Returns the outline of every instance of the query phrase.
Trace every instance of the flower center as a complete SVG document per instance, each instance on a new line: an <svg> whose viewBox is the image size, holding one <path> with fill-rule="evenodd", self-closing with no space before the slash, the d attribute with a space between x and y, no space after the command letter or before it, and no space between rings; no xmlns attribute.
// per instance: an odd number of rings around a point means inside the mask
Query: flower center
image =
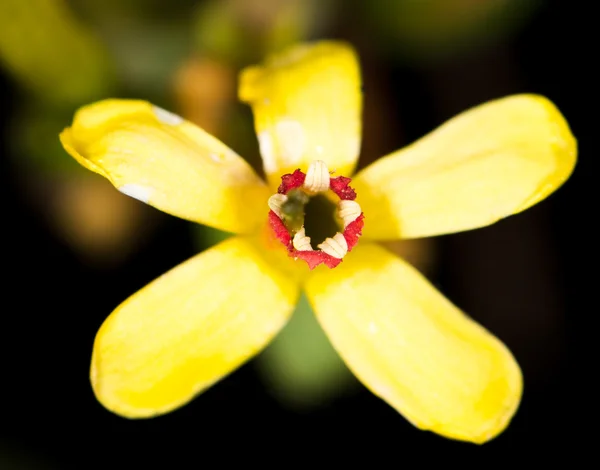
<svg viewBox="0 0 600 470"><path fill-rule="evenodd" d="M290 256L296 259L303 259L311 269L322 263L333 269L358 242L364 224L363 217L359 204L355 202L356 193L349 185L351 179L341 176L332 179L324 161L314 161L309 167L306 174L298 169L293 173L282 176L282 181L277 193L269 198L269 222L275 235L287 249ZM336 206L325 194L329 190L339 199ZM323 241L314 250L311 238L317 241Z"/></svg>

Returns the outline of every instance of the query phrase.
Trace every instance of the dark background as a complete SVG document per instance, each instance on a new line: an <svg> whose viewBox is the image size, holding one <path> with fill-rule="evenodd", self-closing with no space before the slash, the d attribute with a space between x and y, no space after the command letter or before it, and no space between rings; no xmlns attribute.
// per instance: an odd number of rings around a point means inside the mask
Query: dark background
<svg viewBox="0 0 600 470"><path fill-rule="evenodd" d="M154 420L130 421L111 414L95 401L87 376L94 334L110 311L135 290L196 252L187 223L162 214L158 229L138 233L140 248L116 268L90 267L51 228L22 189L23 171L10 154L10 121L21 105L20 88L8 71L0 75L2 150L0 181L2 200L2 307L0 333L0 468L120 468L127 460L144 466L165 455L172 468L182 467L181 461L197 468L215 458L224 464L240 459L286 467L304 457L315 463L355 461L361 458L376 467L408 465L407 455L419 452L422 466L439 458L463 464L473 460L486 464L503 457L543 461L570 454L576 433L574 419L586 408L588 378L575 372L572 339L592 323L596 308L588 303L593 281L595 246L593 227L598 211L590 190L598 144L595 136L598 123L597 98L598 74L589 66L597 57L586 18L592 13L581 2L544 2L515 33L488 47L447 60L424 64L394 59L375 46L369 30L361 27L361 8L344 8L326 35L352 41L362 58L365 92L365 149L378 156L413 141L455 114L475 104L512 93L533 92L548 96L564 114L579 143L579 162L572 177L561 189L533 208L484 229L438 238L436 270L430 278L449 298L502 339L514 353L523 370L526 385L522 404L510 427L491 443L479 446L452 441L415 429L390 407L363 389L323 408L301 413L288 410L271 397L250 362L183 408ZM384 95L385 109L378 109L377 96Z"/></svg>

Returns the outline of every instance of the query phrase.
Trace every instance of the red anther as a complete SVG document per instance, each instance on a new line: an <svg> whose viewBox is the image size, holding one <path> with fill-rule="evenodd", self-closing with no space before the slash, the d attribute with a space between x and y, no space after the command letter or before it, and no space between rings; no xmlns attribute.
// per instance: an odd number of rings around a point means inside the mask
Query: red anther
<svg viewBox="0 0 600 470"><path fill-rule="evenodd" d="M345 239L348 246L348 251L351 251L354 246L358 243L358 240L361 235L362 229L364 226L364 215L362 212L356 219L347 226L343 233Z"/></svg>
<svg viewBox="0 0 600 470"><path fill-rule="evenodd" d="M310 270L313 270L317 265L324 264L330 268L335 268L342 260L334 257L322 251L300 251L294 249L288 253L291 257L301 259L305 261L308 265Z"/></svg>
<svg viewBox="0 0 600 470"><path fill-rule="evenodd" d="M340 199L345 200L355 200L357 196L355 190L349 186L350 181L351 183L351 178L342 176L338 176L338 177L330 179L330 188Z"/></svg>
<svg viewBox="0 0 600 470"><path fill-rule="evenodd" d="M268 215L269 223L272 228L274 233L279 241L290 250L291 245L291 237L289 233L282 220L278 217L276 213L270 210Z"/></svg>
<svg viewBox="0 0 600 470"><path fill-rule="evenodd" d="M300 169L296 169L293 174L286 174L281 177L282 182L278 189L278 194L287 194L290 190L298 188L303 185L306 176Z"/></svg>

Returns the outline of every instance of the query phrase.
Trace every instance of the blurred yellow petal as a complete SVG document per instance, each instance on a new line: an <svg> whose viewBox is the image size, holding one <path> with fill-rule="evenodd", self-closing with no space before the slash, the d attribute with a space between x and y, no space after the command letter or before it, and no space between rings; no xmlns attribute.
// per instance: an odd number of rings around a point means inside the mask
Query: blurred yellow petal
<svg viewBox="0 0 600 470"><path fill-rule="evenodd" d="M240 99L252 106L265 171L272 186L277 186L280 182L279 177L298 168L306 169L311 162L317 160L325 161L330 170L343 175L351 174L357 161L360 148L362 102L358 61L353 49L344 43L328 41L296 45L279 55L271 56L263 66L254 66L246 69L241 73L239 93Z"/></svg>
<svg viewBox="0 0 600 470"><path fill-rule="evenodd" d="M261 254L262 248L246 238L234 237L200 254L163 275L121 304L102 325L95 340L91 371L91 381L98 400L108 409L123 416L133 418L149 417L167 412L184 404L260 351L283 326L292 312L298 298L299 284L274 268Z"/></svg>
<svg viewBox="0 0 600 470"><path fill-rule="evenodd" d="M482 327L471 320L447 300L412 267L379 246L364 243L358 245L349 257L336 270L318 271L307 281L306 292L320 322L337 350L353 372L371 391L385 400L416 426L452 438L480 443L490 440L506 427L518 406L522 390L522 377L518 364L505 346Z"/></svg>
<svg viewBox="0 0 600 470"><path fill-rule="evenodd" d="M246 162L225 145L193 124L177 116L143 101L127 100L105 100L82 108L76 113L73 125L61 133L61 141L66 150L85 167L106 177L122 192L173 215L235 233L249 233L256 229L265 218L266 205L269 194L267 187Z"/></svg>
<svg viewBox="0 0 600 470"><path fill-rule="evenodd" d="M365 237L384 239L422 237L467 230L492 224L500 219L524 210L543 199L559 187L570 176L576 161L576 142L565 120L556 107L544 97L533 95L515 95L478 106L455 117L421 140L376 162L357 174L352 183L359 196L359 201L368 220L364 232Z"/></svg>

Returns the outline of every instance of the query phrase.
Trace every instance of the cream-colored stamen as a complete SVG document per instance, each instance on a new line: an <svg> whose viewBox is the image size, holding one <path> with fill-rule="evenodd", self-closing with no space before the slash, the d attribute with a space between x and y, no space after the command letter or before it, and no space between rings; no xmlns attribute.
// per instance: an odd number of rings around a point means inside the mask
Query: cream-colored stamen
<svg viewBox="0 0 600 470"><path fill-rule="evenodd" d="M357 202L350 200L341 200L338 204L337 208L337 212L338 216L342 219L344 225L344 229L351 223L357 219L360 215L362 211L360 206Z"/></svg>
<svg viewBox="0 0 600 470"><path fill-rule="evenodd" d="M320 160L318 160L311 163L308 168L303 186L308 193L315 194L327 191L329 189L330 181L329 171L325 162Z"/></svg>
<svg viewBox="0 0 600 470"><path fill-rule="evenodd" d="M343 234L337 232L333 238L328 237L325 241L318 246L322 251L336 258L341 259L345 256L348 250L348 246Z"/></svg>
<svg viewBox="0 0 600 470"><path fill-rule="evenodd" d="M289 199L286 195L277 193L271 196L268 201L268 205L271 210L281 219L283 218L283 213L282 208L283 204Z"/></svg>
<svg viewBox="0 0 600 470"><path fill-rule="evenodd" d="M296 250L301 251L314 251L310 243L310 237L306 236L304 226L293 236L293 245Z"/></svg>

